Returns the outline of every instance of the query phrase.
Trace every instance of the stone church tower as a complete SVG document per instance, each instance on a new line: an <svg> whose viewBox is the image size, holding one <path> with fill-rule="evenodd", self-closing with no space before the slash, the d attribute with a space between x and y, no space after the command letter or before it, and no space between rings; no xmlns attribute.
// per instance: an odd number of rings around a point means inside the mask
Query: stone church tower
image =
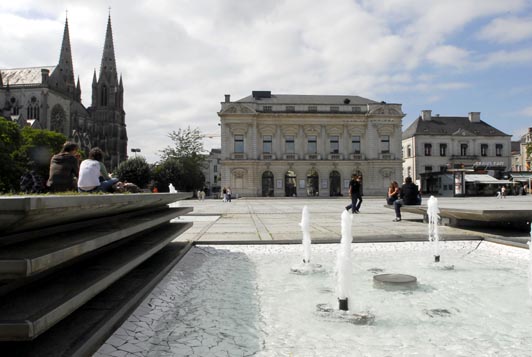
<svg viewBox="0 0 532 357"><path fill-rule="evenodd" d="M75 80L69 31L68 18L65 23L58 65L53 66L7 69L0 69L0 116L16 121L19 125L51 130L64 134L69 140L77 142L86 154L92 147L99 146L105 153L105 163L108 170L113 170L121 162L127 159L127 136L123 103L123 86L122 77L118 78L111 25L111 19L109 15L98 80L94 71L92 87L92 107L86 108L81 101L81 89L79 77Z"/></svg>
<svg viewBox="0 0 532 357"><path fill-rule="evenodd" d="M111 18L109 15L98 80L95 71L93 76L92 89L92 102L91 106L88 110L94 123L94 128L92 140L98 142L98 146L103 150L108 153L108 167L116 167L119 163L127 158L127 137L125 121L125 114L123 106L123 97L124 89L121 75L118 80L111 22Z"/></svg>

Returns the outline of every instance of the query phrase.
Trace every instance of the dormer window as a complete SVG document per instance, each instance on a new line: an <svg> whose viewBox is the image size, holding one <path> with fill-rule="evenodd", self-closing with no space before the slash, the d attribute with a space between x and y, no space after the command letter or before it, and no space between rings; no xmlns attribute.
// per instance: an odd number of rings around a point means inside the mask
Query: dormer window
<svg viewBox="0 0 532 357"><path fill-rule="evenodd" d="M361 108L357 106L358 107L352 107L352 112L355 113L360 113L362 112Z"/></svg>
<svg viewBox="0 0 532 357"><path fill-rule="evenodd" d="M272 106L268 105L264 105L266 106L263 106L263 112L272 112Z"/></svg>
<svg viewBox="0 0 532 357"><path fill-rule="evenodd" d="M317 112L317 106L309 106L308 109L309 112Z"/></svg>
<svg viewBox="0 0 532 357"><path fill-rule="evenodd" d="M295 112L295 106L293 106L289 105L291 106L286 106L286 112Z"/></svg>
<svg viewBox="0 0 532 357"><path fill-rule="evenodd" d="M331 106L330 109L331 112L339 112L339 107L337 106Z"/></svg>

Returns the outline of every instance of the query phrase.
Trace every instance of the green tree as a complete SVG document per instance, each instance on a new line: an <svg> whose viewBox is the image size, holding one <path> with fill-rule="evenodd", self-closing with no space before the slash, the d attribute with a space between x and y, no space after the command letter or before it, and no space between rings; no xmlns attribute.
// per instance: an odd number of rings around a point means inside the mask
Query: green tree
<svg viewBox="0 0 532 357"><path fill-rule="evenodd" d="M203 136L198 128L192 129L188 126L187 129L180 129L176 132L174 131L169 134L170 139L174 142L174 146L161 150L161 154L162 162L158 165L164 168L167 176L178 182L170 181L178 190L185 191L193 191L204 188L205 178L201 170L205 162L205 156L201 153L204 151L203 142ZM170 163L166 164L167 160L176 160ZM175 171L170 174L169 170Z"/></svg>
<svg viewBox="0 0 532 357"><path fill-rule="evenodd" d="M169 158L164 161L158 163L152 167L152 177L157 187L159 192L169 192L169 183L173 184L173 186L177 188L181 179L181 165L179 160L175 158Z"/></svg>
<svg viewBox="0 0 532 357"><path fill-rule="evenodd" d="M116 169L113 174L121 181L126 181L135 184L141 188L145 188L150 181L151 177L150 165L147 163L145 157L139 156L127 160L120 163L120 164Z"/></svg>
<svg viewBox="0 0 532 357"><path fill-rule="evenodd" d="M0 192L6 192L18 190L20 177L23 171L23 166L15 158L14 153L19 149L22 144L22 136L19 128L17 124L7 120L0 116Z"/></svg>
<svg viewBox="0 0 532 357"><path fill-rule="evenodd" d="M50 160L52 156L60 151L67 138L67 137L62 134L53 131L36 129L29 127L24 127L21 131L23 142L19 149L15 152L15 156L18 161L23 164L26 170L33 170L42 177L46 179L49 174Z"/></svg>

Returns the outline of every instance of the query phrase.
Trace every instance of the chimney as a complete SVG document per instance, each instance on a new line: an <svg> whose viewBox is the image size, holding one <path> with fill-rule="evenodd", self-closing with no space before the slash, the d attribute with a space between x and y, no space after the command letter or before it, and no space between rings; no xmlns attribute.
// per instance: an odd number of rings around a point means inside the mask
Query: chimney
<svg viewBox="0 0 532 357"><path fill-rule="evenodd" d="M421 113L421 117L423 121L430 121L431 119L431 110L422 110Z"/></svg>
<svg viewBox="0 0 532 357"><path fill-rule="evenodd" d="M225 94L225 103L229 103L230 101L230 94Z"/></svg>
<svg viewBox="0 0 532 357"><path fill-rule="evenodd" d="M42 80L42 84L46 84L48 83L49 75L49 69L41 69Z"/></svg>
<svg viewBox="0 0 532 357"><path fill-rule="evenodd" d="M480 122L480 112L469 112L469 121L472 123L476 123Z"/></svg>

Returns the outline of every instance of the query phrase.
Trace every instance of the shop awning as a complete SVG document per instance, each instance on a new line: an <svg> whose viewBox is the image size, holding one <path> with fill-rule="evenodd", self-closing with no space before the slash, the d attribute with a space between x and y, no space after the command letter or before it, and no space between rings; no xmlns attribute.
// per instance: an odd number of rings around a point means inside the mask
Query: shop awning
<svg viewBox="0 0 532 357"><path fill-rule="evenodd" d="M528 182L531 178L532 180L532 173L526 172L522 172L524 173L512 173L510 174L513 180L513 181L524 182Z"/></svg>
<svg viewBox="0 0 532 357"><path fill-rule="evenodd" d="M471 182L485 184L510 184L514 182L507 180L499 180L489 175L485 174L465 174L465 181L467 182Z"/></svg>

